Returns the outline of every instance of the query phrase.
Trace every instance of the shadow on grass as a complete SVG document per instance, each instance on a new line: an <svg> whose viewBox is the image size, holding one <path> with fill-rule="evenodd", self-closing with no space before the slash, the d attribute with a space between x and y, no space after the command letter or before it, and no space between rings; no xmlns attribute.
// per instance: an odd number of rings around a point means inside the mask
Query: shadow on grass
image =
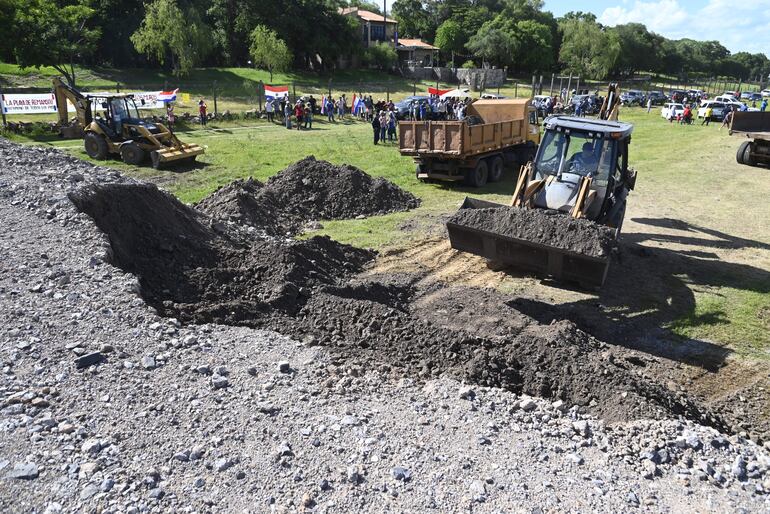
<svg viewBox="0 0 770 514"><path fill-rule="evenodd" d="M770 249L770 245L761 242L733 236L676 220L662 219L633 219L638 223L659 227L671 228L690 234L683 236L675 234L627 233L622 236L619 254L612 262L606 282L597 297L556 305L533 299L520 298L512 301L512 306L543 323L566 318L603 341L629 347L712 371L721 367L732 350L711 342L674 336L666 327L681 328L722 325L731 322L726 313L719 309L697 314L694 290L729 288L763 294L770 293L770 272L752 265L725 261L707 249L736 249L751 248ZM696 247L682 250L662 247L651 248L643 244L651 241ZM554 284L558 287L570 290L570 285Z"/></svg>

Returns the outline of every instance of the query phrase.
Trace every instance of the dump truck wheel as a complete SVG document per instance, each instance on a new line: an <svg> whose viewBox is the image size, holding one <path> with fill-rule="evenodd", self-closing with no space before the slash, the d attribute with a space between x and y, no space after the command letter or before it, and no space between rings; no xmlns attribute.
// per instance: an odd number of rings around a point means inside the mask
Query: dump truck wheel
<svg viewBox="0 0 770 514"><path fill-rule="evenodd" d="M102 160L106 159L108 154L108 146L103 136L92 132L87 132L84 138L84 145L86 153L93 159Z"/></svg>
<svg viewBox="0 0 770 514"><path fill-rule="evenodd" d="M745 164L744 159L743 161L744 155L744 153L749 146L750 145L750 141L744 141L739 147L737 151L736 158L737 162L740 164Z"/></svg>
<svg viewBox="0 0 770 514"><path fill-rule="evenodd" d="M145 160L146 156L146 152L135 143L128 143L121 146L121 156L123 161L128 164L135 165L139 165Z"/></svg>
<svg viewBox="0 0 770 514"><path fill-rule="evenodd" d="M479 160L475 168L467 171L465 178L468 185L479 188L487 184L488 176L488 167L485 160Z"/></svg>
<svg viewBox="0 0 770 514"><path fill-rule="evenodd" d="M756 162L751 154L752 146L751 142L747 142L749 143L746 147L743 152L742 163L749 166L756 166Z"/></svg>
<svg viewBox="0 0 770 514"><path fill-rule="evenodd" d="M504 170L504 162L502 156L497 156L491 159L491 164L489 168L489 176L488 178L489 182L499 182L502 178Z"/></svg>

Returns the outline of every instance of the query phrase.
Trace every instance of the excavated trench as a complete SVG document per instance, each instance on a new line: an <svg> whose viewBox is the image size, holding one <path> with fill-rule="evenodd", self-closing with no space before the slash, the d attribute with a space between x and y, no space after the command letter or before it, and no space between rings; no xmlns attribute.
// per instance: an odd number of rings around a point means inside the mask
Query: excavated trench
<svg viewBox="0 0 770 514"><path fill-rule="evenodd" d="M69 196L78 209L92 217L111 242L114 264L139 278L143 298L163 315L176 317L186 323L210 322L272 329L307 343L327 347L340 359L404 377L428 378L446 374L476 384L502 387L516 392L540 396L579 405L611 422L645 417L682 416L726 430L726 423L691 399L671 391L647 376L645 366L651 361L642 354L603 344L565 320L543 325L513 308L511 298L488 290L449 287L444 285L417 286L417 278L407 275L387 275L363 278L359 274L375 254L320 237L299 241L257 236L236 226L219 223L151 185L120 185L89 186Z"/></svg>

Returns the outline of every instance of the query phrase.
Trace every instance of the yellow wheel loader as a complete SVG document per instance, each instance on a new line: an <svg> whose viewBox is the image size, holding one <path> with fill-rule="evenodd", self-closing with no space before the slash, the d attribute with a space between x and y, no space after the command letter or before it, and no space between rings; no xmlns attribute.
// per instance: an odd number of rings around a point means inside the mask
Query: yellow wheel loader
<svg viewBox="0 0 770 514"><path fill-rule="evenodd" d="M59 78L53 78L53 85L60 125L60 133L66 137L83 137L85 150L91 158L102 160L117 153L126 164L141 165L149 159L156 169L168 163L190 162L205 152L199 145L182 143L170 129L159 123L148 122L141 118L133 96L129 94L84 94L62 82ZM68 100L76 107L77 120L72 125L68 122Z"/></svg>
<svg viewBox="0 0 770 514"><path fill-rule="evenodd" d="M618 107L617 87L613 83L597 119L568 116L549 116L544 122L545 133L534 160L521 168L510 207L467 197L459 212L446 223L452 248L486 257L491 261L525 269L560 280L575 282L586 288L599 288L605 281L611 256L575 238L603 233L611 241L619 237L626 210L626 200L636 181L636 172L627 166L633 124L617 121ZM547 216L533 216L530 210L539 210ZM541 224L533 227L530 222Z"/></svg>

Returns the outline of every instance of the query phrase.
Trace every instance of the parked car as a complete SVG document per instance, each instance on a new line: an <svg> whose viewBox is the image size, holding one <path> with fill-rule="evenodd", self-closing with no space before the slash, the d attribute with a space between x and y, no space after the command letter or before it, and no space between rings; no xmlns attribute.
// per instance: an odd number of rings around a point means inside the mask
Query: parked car
<svg viewBox="0 0 770 514"><path fill-rule="evenodd" d="M627 90L629 91L622 92L620 96L621 103L625 105L631 105L635 104L642 105L646 99L644 93L638 90Z"/></svg>
<svg viewBox="0 0 770 514"><path fill-rule="evenodd" d="M695 89L691 89L687 91L688 100L700 101L701 100L705 97L705 93L701 90Z"/></svg>
<svg viewBox="0 0 770 514"><path fill-rule="evenodd" d="M589 114L597 112L601 107L603 99L597 95L593 94L578 94L572 96L570 103L573 109L574 109L584 101L582 100L588 99L590 105L592 102L593 106L593 110L589 109L589 111L585 114Z"/></svg>
<svg viewBox="0 0 770 514"><path fill-rule="evenodd" d="M667 99L666 95L660 91L649 91L647 96L651 101L652 105L661 105L666 103Z"/></svg>
<svg viewBox="0 0 770 514"><path fill-rule="evenodd" d="M711 120L722 121L727 111L726 105L724 103L712 100L704 100L701 104L697 111L697 117L701 119L705 118L705 112L707 108L711 107L712 111Z"/></svg>
<svg viewBox="0 0 770 514"><path fill-rule="evenodd" d="M485 93L487 92L480 94L480 99L505 99L509 97L493 93ZM540 95L535 95L538 96Z"/></svg>
<svg viewBox="0 0 770 514"><path fill-rule="evenodd" d="M427 96L421 96L409 96L402 100L394 104L396 109L396 114L398 119L404 119L408 117L410 108L412 101L422 102L423 101L429 101L431 97ZM431 117L435 111L432 108L431 113Z"/></svg>
<svg viewBox="0 0 770 514"><path fill-rule="evenodd" d="M770 97L770 89L763 89L760 93L762 97Z"/></svg>
<svg viewBox="0 0 770 514"><path fill-rule="evenodd" d="M532 106L537 110L539 117L545 117L546 113L545 112L545 103L549 96L550 95L534 95L532 102Z"/></svg>
<svg viewBox="0 0 770 514"><path fill-rule="evenodd" d="M669 96L671 101L672 102L676 103L680 103L684 101L684 99L687 95L686 91L680 90L672 90Z"/></svg>
<svg viewBox="0 0 770 514"><path fill-rule="evenodd" d="M721 95L714 98L713 100L719 102L723 103L726 105L733 105L740 108L743 104L732 95L728 95L724 94L726 95Z"/></svg>
<svg viewBox="0 0 770 514"><path fill-rule="evenodd" d="M741 100L754 101L761 101L762 97L762 95L758 92L757 92L746 91L741 93Z"/></svg>
<svg viewBox="0 0 770 514"><path fill-rule="evenodd" d="M672 111L674 117L681 115L684 111L684 106L682 103L672 102L664 104L661 110L661 117L668 119L672 116Z"/></svg>

